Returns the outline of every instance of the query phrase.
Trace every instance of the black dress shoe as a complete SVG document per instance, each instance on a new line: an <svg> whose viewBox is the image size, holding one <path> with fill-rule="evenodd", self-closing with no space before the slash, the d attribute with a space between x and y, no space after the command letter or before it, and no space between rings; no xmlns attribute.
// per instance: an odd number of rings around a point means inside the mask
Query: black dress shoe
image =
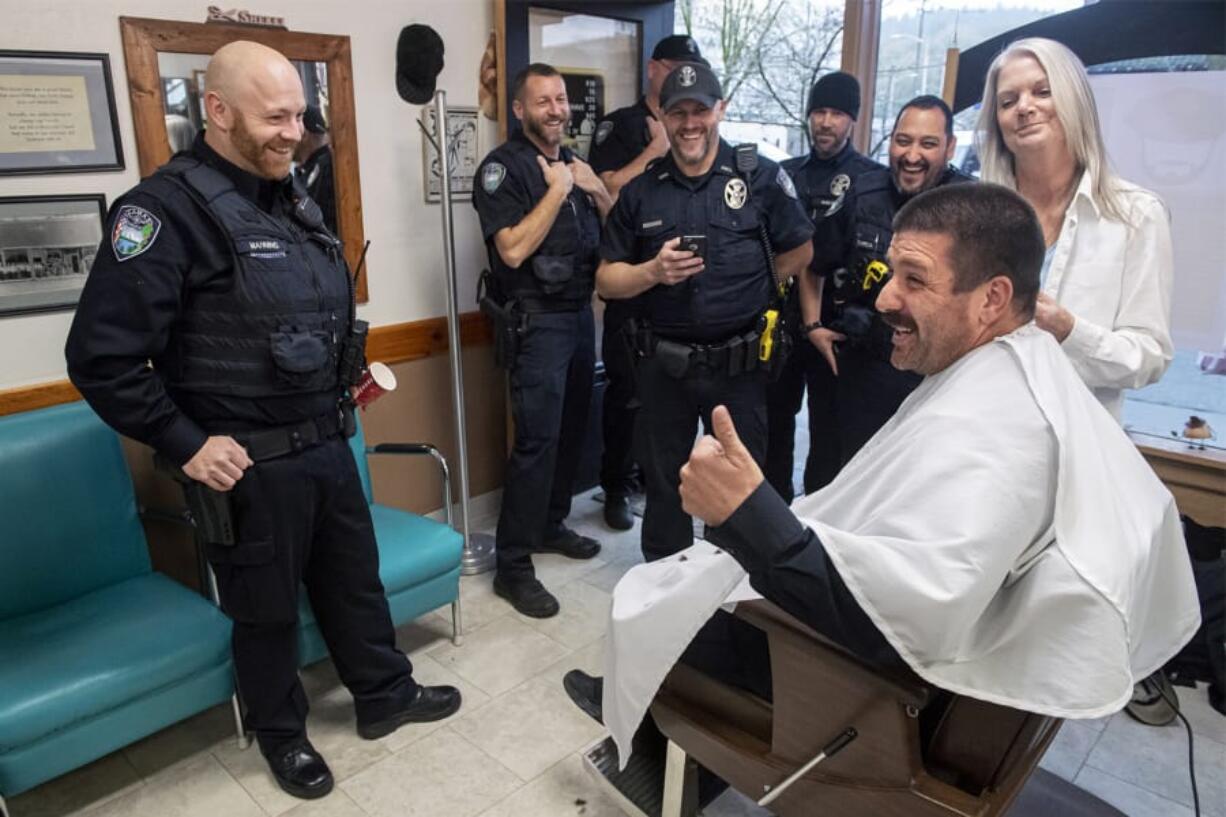
<svg viewBox="0 0 1226 817"><path fill-rule="evenodd" d="M406 707L384 719L367 723L358 722L357 730L360 737L370 740L378 739L393 732L405 723L420 723L436 721L448 717L459 710L461 703L461 693L453 686L419 686L415 698Z"/></svg>
<svg viewBox="0 0 1226 817"><path fill-rule="evenodd" d="M570 699L588 716L599 723L603 724L602 704L603 688L603 678L591 676L581 670L575 669L566 673L563 679L563 686Z"/></svg>
<svg viewBox="0 0 1226 817"><path fill-rule="evenodd" d="M326 796L333 788L334 780L331 772L322 757L309 742L305 740L292 748L266 756L271 771L278 785L290 795L304 799L316 799Z"/></svg>
<svg viewBox="0 0 1226 817"><path fill-rule="evenodd" d="M558 600L545 589L539 580L533 578L505 581L496 576L493 585L495 594L509 601L518 613L535 618L548 618L557 614L559 610Z"/></svg>
<svg viewBox="0 0 1226 817"><path fill-rule="evenodd" d="M541 544L534 548L532 552L557 553L573 559L589 559L594 557L602 550L599 542L592 538L583 536L563 526L554 531L547 532Z"/></svg>
<svg viewBox="0 0 1226 817"><path fill-rule="evenodd" d="M634 516L631 510L629 501L626 496L610 495L606 497L604 509L604 518L607 525L614 530L627 530L632 528Z"/></svg>

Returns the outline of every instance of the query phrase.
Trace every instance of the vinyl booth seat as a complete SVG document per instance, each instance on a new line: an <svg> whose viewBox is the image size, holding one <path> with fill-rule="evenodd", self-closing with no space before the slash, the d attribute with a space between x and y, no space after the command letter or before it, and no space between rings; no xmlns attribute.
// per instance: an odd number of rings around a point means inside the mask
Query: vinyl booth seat
<svg viewBox="0 0 1226 817"><path fill-rule="evenodd" d="M228 699L233 692L229 620L208 600L152 570L128 470L118 437L82 402L0 417L0 799L26 790Z"/></svg>
<svg viewBox="0 0 1226 817"><path fill-rule="evenodd" d="M459 644L461 636L459 585L464 537L451 527L450 475L446 461L434 446L421 443L386 443L367 447L359 420L358 430L350 442L372 518L379 555L379 570L394 625L399 626L449 603L452 607L453 642ZM442 478L445 524L405 511L374 502L367 457L373 455L407 455L430 456L439 466ZM299 625L299 661L302 666L325 658L328 653L304 588L300 594Z"/></svg>

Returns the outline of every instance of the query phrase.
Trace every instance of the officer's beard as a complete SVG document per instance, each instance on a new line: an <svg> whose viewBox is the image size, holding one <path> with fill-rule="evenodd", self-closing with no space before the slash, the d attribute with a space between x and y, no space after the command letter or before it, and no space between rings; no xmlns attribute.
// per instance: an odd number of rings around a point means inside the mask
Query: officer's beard
<svg viewBox="0 0 1226 817"><path fill-rule="evenodd" d="M282 180L289 174L296 142L285 144L279 138L261 144L247 128L242 114L236 117L229 135L235 149L248 163L260 177L272 180Z"/></svg>
<svg viewBox="0 0 1226 817"><path fill-rule="evenodd" d="M684 137L693 133L686 134L683 128L670 135L670 140L673 146L674 155L678 164L684 167L700 167L712 153L713 146L718 142L718 128L712 127L704 130L700 138L692 141Z"/></svg>
<svg viewBox="0 0 1226 817"><path fill-rule="evenodd" d="M555 148L560 144L565 131L565 127L569 117L553 117L547 116L538 118L530 115L525 115L523 123L525 129L537 142L550 148Z"/></svg>

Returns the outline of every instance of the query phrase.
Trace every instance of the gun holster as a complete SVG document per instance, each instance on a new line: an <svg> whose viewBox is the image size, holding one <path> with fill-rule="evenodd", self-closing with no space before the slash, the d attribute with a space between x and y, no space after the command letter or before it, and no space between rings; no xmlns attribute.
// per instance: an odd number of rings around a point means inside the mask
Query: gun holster
<svg viewBox="0 0 1226 817"><path fill-rule="evenodd" d="M236 544L236 534L233 517L231 492L216 491L203 483L189 477L182 469L160 455L154 454L154 469L181 484L193 524L204 541L211 544L231 547Z"/></svg>
<svg viewBox="0 0 1226 817"><path fill-rule="evenodd" d="M494 291L492 276L489 270L484 270L479 279L477 295L479 309L494 323L495 357L495 364L508 371L514 367L519 352L523 332L526 327L526 316L516 308L516 302L500 298Z"/></svg>

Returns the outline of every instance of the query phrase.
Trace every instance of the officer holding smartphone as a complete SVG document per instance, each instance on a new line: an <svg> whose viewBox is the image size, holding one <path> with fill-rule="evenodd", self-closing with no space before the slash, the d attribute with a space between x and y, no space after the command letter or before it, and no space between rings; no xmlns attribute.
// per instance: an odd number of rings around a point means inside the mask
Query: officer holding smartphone
<svg viewBox="0 0 1226 817"><path fill-rule="evenodd" d="M671 150L623 188L604 228L596 288L605 298L638 298L638 313L628 326L635 354L640 410L635 431L636 449L646 480L646 507L642 529L642 548L649 561L680 551L692 544L692 519L681 509L678 472L688 457L700 419L707 428L714 405L726 404L750 452L761 462L766 448L766 375L775 361L769 310L777 299L778 284L802 270L810 260L812 228L786 172L751 149L740 153L718 136L724 108L721 84L706 65L686 62L673 70L663 84L660 101Z"/></svg>

